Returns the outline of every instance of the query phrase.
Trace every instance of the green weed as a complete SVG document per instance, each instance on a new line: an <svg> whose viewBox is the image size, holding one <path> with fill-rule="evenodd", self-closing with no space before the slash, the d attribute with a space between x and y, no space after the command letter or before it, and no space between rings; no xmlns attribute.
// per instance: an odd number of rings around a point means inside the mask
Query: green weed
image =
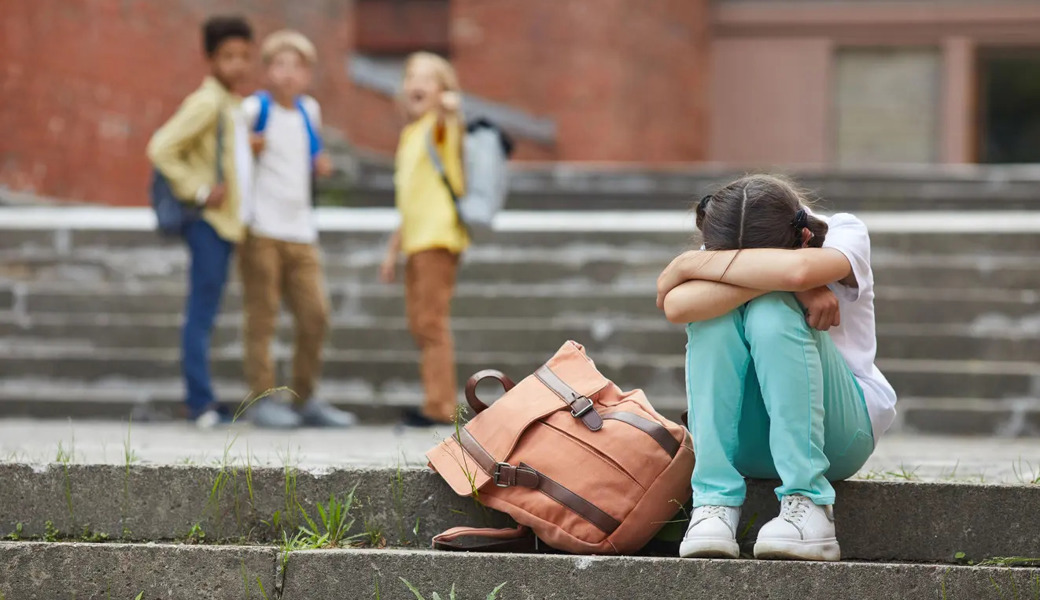
<svg viewBox="0 0 1040 600"><path fill-rule="evenodd" d="M91 531L89 525L84 525L82 534L80 537L80 541L91 543L101 543L109 541L109 536L105 533Z"/></svg>
<svg viewBox="0 0 1040 600"><path fill-rule="evenodd" d="M308 546L316 548L335 548L360 537L360 533L352 536L347 535L356 521L350 514L354 501L356 486L347 495L344 501L339 501L332 493L327 504L317 503L317 507L321 528L302 506L297 507L307 526L300 526L299 530Z"/></svg>
<svg viewBox="0 0 1040 600"><path fill-rule="evenodd" d="M132 427L132 416L130 416L128 422L127 434L123 444L124 454L124 462L127 467L132 464L139 462L140 458L136 451L132 449L131 441Z"/></svg>
<svg viewBox="0 0 1040 600"><path fill-rule="evenodd" d="M419 590L404 578L398 578L403 582L410 592L414 595L417 600L427 600ZM503 582L496 587L490 592L486 596L485 600L496 600L500 591L508 582ZM448 595L448 600L458 600L454 583ZM430 600L442 600L442 598L436 591L431 594ZM378 600L378 581L376 587L376 596Z"/></svg>
<svg viewBox="0 0 1040 600"><path fill-rule="evenodd" d="M67 507L73 525L75 520L72 497L71 480L69 470L70 465L74 460L75 448L75 439L73 434L70 448L67 452L59 440L56 461L62 465L63 473L63 484Z"/></svg>
<svg viewBox="0 0 1040 600"><path fill-rule="evenodd" d="M1030 462L1027 460L1023 466L1023 462L1020 458L1017 462L1012 464L1012 470L1018 482L1027 485L1031 485L1040 483L1040 469L1038 469Z"/></svg>
<svg viewBox="0 0 1040 600"><path fill-rule="evenodd" d="M56 542L60 535L60 531L56 528L52 520L47 520L45 523L44 541L49 542Z"/></svg>
<svg viewBox="0 0 1040 600"><path fill-rule="evenodd" d="M19 541L22 539L22 535L24 526L22 522L18 522L16 525L15 530L3 538L6 540L13 541ZM0 600L4 600L1 597Z"/></svg>
<svg viewBox="0 0 1040 600"><path fill-rule="evenodd" d="M916 473L919 469L919 466L909 470L901 463L897 471L889 471L884 474L895 479L899 479L909 481L913 481L919 479Z"/></svg>
<svg viewBox="0 0 1040 600"><path fill-rule="evenodd" d="M205 542L206 534L200 523L196 522L192 527L186 537L185 542L191 544L201 544Z"/></svg>

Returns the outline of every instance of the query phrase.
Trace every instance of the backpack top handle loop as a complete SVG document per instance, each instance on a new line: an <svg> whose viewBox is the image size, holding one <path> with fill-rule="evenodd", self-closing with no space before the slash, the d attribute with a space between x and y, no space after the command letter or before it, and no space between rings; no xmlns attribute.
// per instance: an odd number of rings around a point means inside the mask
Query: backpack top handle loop
<svg viewBox="0 0 1040 600"><path fill-rule="evenodd" d="M482 370L471 377L467 382L465 389L465 395L468 403L477 415L489 407L477 397L476 390L477 386L485 379L494 379L498 381L506 392L510 391L516 385L510 378L500 371L496 370Z"/></svg>

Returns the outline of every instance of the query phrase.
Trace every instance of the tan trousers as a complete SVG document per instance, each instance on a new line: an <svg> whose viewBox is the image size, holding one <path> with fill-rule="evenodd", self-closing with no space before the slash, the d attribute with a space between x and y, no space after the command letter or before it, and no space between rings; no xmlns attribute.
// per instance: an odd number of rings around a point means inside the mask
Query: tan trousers
<svg viewBox="0 0 1040 600"><path fill-rule="evenodd" d="M245 377L252 393L257 396L275 387L275 368L270 348L276 328L283 296L295 320L295 347L291 388L295 394L293 401L301 405L312 397L321 368L321 354L328 326L329 305L319 251L316 245L296 243L249 235L239 249L239 263L244 292L245 324Z"/></svg>
<svg viewBox="0 0 1040 600"><path fill-rule="evenodd" d="M405 276L406 308L410 331L421 352L420 372L425 392L425 400L422 411L425 416L435 421L450 422L456 417L457 395L457 381L452 332L450 328L450 306L455 284L459 256L445 249L434 249L415 253L408 257Z"/></svg>

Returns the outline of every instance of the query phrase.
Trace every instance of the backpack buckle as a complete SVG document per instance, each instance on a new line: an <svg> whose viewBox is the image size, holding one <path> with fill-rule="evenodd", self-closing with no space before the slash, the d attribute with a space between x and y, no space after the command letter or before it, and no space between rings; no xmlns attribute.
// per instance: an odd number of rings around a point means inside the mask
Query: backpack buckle
<svg viewBox="0 0 1040 600"><path fill-rule="evenodd" d="M495 485L501 488L508 488L515 484L515 475L516 471L514 467L508 463L500 462L495 464L495 468L492 474L492 479ZM503 473L512 473L514 481L512 482L506 481L504 484L501 480Z"/></svg>
<svg viewBox="0 0 1040 600"><path fill-rule="evenodd" d="M582 396L575 399L575 403L580 400L584 400L588 404L579 409L572 407L571 414L574 418L580 418L582 417L594 409L594 404L592 400L587 397Z"/></svg>

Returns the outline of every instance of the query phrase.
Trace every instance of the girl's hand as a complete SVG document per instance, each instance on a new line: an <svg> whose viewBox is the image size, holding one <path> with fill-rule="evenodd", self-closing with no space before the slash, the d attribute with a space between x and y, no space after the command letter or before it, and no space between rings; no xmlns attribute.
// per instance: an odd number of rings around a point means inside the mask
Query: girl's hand
<svg viewBox="0 0 1040 600"><path fill-rule="evenodd" d="M840 317L839 302L835 295L826 285L795 294L798 301L805 308L807 321L811 328L823 331L840 325Z"/></svg>
<svg viewBox="0 0 1040 600"><path fill-rule="evenodd" d="M314 165L315 173L318 177L325 178L331 176L333 172L333 167L332 162L328 154L324 151L316 155Z"/></svg>
<svg viewBox="0 0 1040 600"><path fill-rule="evenodd" d="M388 253L380 266L379 277L381 282L385 284L390 284L394 282L396 278L397 262L397 255Z"/></svg>
<svg viewBox="0 0 1040 600"><path fill-rule="evenodd" d="M461 103L461 98L458 92L451 91L446 91L441 93L439 100L439 104L442 114L452 114L459 111Z"/></svg>
<svg viewBox="0 0 1040 600"><path fill-rule="evenodd" d="M658 308L663 310L664 306L664 299L671 290L689 280L689 267L693 259L701 258L698 255L701 251L688 251L675 258L662 272L657 281L657 298L656 303Z"/></svg>
<svg viewBox="0 0 1040 600"><path fill-rule="evenodd" d="M251 149L254 156L255 157L259 156L263 151L265 147L265 139L263 135L255 133L252 133L249 140Z"/></svg>

